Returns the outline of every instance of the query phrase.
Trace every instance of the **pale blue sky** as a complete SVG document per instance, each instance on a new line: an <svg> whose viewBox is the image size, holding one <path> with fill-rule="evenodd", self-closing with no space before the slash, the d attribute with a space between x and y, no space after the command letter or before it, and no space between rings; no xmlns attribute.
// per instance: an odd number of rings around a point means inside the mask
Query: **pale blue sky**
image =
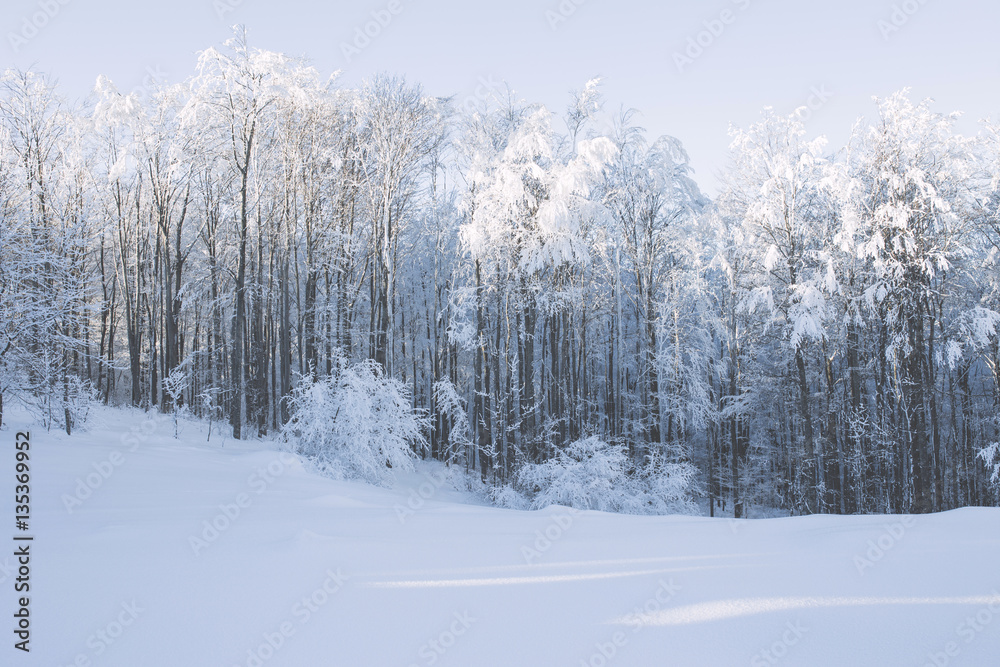
<svg viewBox="0 0 1000 667"><path fill-rule="evenodd" d="M838 2L794 2L790 0L715 0L708 2L613 0L563 0L576 10L552 30L546 11L559 12L560 0L476 3L453 0L398 0L401 10L350 64L341 49L390 0L340 1L180 0L159 4L129 0L14 0L5 0L0 22L4 65L39 69L54 75L69 98L83 97L99 73L107 75L124 91L140 84L148 69L179 82L192 74L197 50L225 41L234 22L248 25L252 45L309 58L322 73L344 69L343 82L349 85L381 70L403 74L436 95L472 96L481 79L505 80L523 97L561 112L571 90L598 74L604 77L609 110L622 105L638 108L650 134L671 134L681 139L691 155L698 182L709 192L716 191L715 173L726 164L728 123L752 123L765 104L787 112L807 103L814 87L833 94L811 117L808 129L842 143L856 117L873 112L871 97L911 86L914 98L935 97L938 111L965 110L962 131L976 131L975 121L988 115L1000 116L1000 42L995 37L1000 5L979 0L842 0ZM725 10L728 23L719 36L702 35L705 51L680 73L673 57ZM892 21L894 6L917 10L886 40L878 21ZM23 43L12 45L12 37L31 35L31 17L45 25ZM215 9L224 2L234 7L220 18Z"/></svg>

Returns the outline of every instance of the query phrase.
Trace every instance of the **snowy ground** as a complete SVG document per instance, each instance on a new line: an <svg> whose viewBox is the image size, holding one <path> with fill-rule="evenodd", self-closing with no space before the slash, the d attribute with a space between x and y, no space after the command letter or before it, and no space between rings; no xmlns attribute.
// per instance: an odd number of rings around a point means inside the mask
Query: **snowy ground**
<svg viewBox="0 0 1000 667"><path fill-rule="evenodd" d="M183 423L180 440L173 440L173 422L152 423L142 412L97 413L89 432L71 438L32 428L31 657L13 649L13 558L0 555L0 606L7 621L0 665L224 666L408 666L795 665L996 665L1000 659L1000 510L970 509L925 517L817 517L737 522L727 519L621 516L553 508L542 512L515 512L476 505L468 495L438 483L442 467L425 467L402 478L394 491L323 479L263 443L205 442L204 427ZM14 432L25 417L15 414L0 436L0 509L13 537Z"/></svg>

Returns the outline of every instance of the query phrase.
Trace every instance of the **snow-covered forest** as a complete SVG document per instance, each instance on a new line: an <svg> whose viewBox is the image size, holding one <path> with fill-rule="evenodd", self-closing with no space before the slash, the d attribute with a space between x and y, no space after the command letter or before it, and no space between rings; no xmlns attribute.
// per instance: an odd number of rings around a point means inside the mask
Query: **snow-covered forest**
<svg viewBox="0 0 1000 667"><path fill-rule="evenodd" d="M94 402L152 408L227 423L236 440L276 433L334 475L377 481L415 455L463 467L491 487L498 502L516 506L559 504L636 513L687 511L699 504L740 518L767 507L794 513L922 513L972 505L997 505L1000 465L1000 126L985 121L978 136L959 136L952 116L901 91L877 100L876 114L858 121L844 146L811 136L801 115L764 110L757 124L731 130L731 162L718 197L701 193L679 140L646 135L635 114L603 99L599 80L584 83L559 111L523 101L507 87L467 100L427 96L418 83L383 74L352 90L298 59L254 48L240 31L227 45L203 51L189 80L123 93L103 77L86 100L70 103L43 73L8 70L3 76L0 103L0 416L4 399L24 400L47 426L74 432Z"/></svg>

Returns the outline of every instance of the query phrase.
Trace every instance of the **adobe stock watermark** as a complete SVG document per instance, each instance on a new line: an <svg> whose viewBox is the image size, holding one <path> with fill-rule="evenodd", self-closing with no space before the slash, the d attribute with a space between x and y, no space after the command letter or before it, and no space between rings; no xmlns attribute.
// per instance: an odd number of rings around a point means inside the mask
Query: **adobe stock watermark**
<svg viewBox="0 0 1000 667"><path fill-rule="evenodd" d="M881 19L877 22L877 26L881 34L884 41L888 42L892 35L898 32L918 13L920 9L926 5L929 0L905 0L904 2L892 5L892 11L887 19Z"/></svg>
<svg viewBox="0 0 1000 667"><path fill-rule="evenodd" d="M30 14L22 17L20 30L8 32L8 41L15 55L33 39L54 19L71 0L39 0L36 4L37 9Z"/></svg>
<svg viewBox="0 0 1000 667"><path fill-rule="evenodd" d="M243 4L245 0L213 0L212 6L218 19L221 21L226 20L225 17L234 12Z"/></svg>
<svg viewBox="0 0 1000 667"><path fill-rule="evenodd" d="M337 567L336 571L326 570L326 577L321 585L293 605L289 613L290 618L280 623L271 631L262 633L261 637L263 641L255 647L247 649L245 662L237 663L232 667L263 667L286 643L296 633L297 629L305 625L330 601L333 596L343 588L350 577L344 574Z"/></svg>
<svg viewBox="0 0 1000 667"><path fill-rule="evenodd" d="M218 505L219 511L212 519L203 521L200 535L189 535L188 541L196 557L229 530L252 504L253 498L247 493L239 493L231 502ZM261 495L296 462L296 458L290 454L283 452L265 467L259 467L247 478L247 483L256 495Z"/></svg>
<svg viewBox="0 0 1000 667"><path fill-rule="evenodd" d="M687 39L687 43L684 49L673 53L673 60L679 74L683 74L686 70L721 38L728 26L735 24L741 13L751 7L753 0L729 0L737 9L725 8L717 16L702 22L703 29Z"/></svg>
<svg viewBox="0 0 1000 667"><path fill-rule="evenodd" d="M913 516L907 515L892 523L884 525L882 534L874 540L868 540L867 549L864 554L854 556L853 562L860 576L864 576L866 570L870 569L885 558L886 554L894 548L905 536L908 530L916 524L916 520Z"/></svg>
<svg viewBox="0 0 1000 667"><path fill-rule="evenodd" d="M681 586L675 583L672 579L667 580L659 579L657 591L641 605L636 607L620 621L627 625L633 625L632 630L633 636L647 626L642 621L643 617L656 614L673 601L676 596L681 590ZM617 631L606 642L599 642L594 645L594 650L588 658L580 660L579 667L606 667L617 657L620 652L629 642L629 635L623 631Z"/></svg>
<svg viewBox="0 0 1000 667"><path fill-rule="evenodd" d="M362 25L355 28L353 39L349 42L341 42L339 47L348 65L354 58L361 55L364 50L371 44L373 40L377 39L382 33L405 8L404 0L390 0L383 9L374 10L370 13L371 19Z"/></svg>
<svg viewBox="0 0 1000 667"><path fill-rule="evenodd" d="M394 504L394 510L400 523L405 524L408 519L422 509L428 500L432 499L445 484L447 479L443 472L436 475L426 472L422 475L427 479L415 488L411 488L405 505L398 503Z"/></svg>
<svg viewBox="0 0 1000 667"><path fill-rule="evenodd" d="M549 9L545 11L545 17L551 30L554 31L558 29L559 25L567 21L587 0L561 0L555 9Z"/></svg>
<svg viewBox="0 0 1000 667"><path fill-rule="evenodd" d="M475 88L472 94L465 96L462 100L456 107L458 111L468 114L474 113L481 103L488 102L499 91L504 90L505 86L504 82L495 80L491 74L485 77L481 76L478 77L478 84Z"/></svg>
<svg viewBox="0 0 1000 667"><path fill-rule="evenodd" d="M113 619L88 637L86 644L91 653L78 653L72 662L66 667L91 667L94 659L103 655L117 640L121 638L127 628L132 626L144 609L138 606L134 599L130 602L121 602L121 609Z"/></svg>
<svg viewBox="0 0 1000 667"><path fill-rule="evenodd" d="M792 648L797 645L809 630L799 622L786 622L785 629L780 638L754 655L750 662L750 667L766 667L776 665L789 654Z"/></svg>
<svg viewBox="0 0 1000 667"><path fill-rule="evenodd" d="M146 66L144 70L144 74L139 84L130 89L128 94L134 95L141 99L147 99L151 98L158 88L167 78L167 73L161 70L158 64L154 66Z"/></svg>
<svg viewBox="0 0 1000 667"><path fill-rule="evenodd" d="M970 645L993 623L996 617L1000 616L1000 592L996 588L992 592L993 601L986 606L980 609L973 615L969 615L956 627L955 632L958 639L947 642L941 650L927 653L927 661L923 663L921 667L945 667L961 655L963 645Z"/></svg>
<svg viewBox="0 0 1000 667"><path fill-rule="evenodd" d="M61 499L68 513L72 514L77 509L111 478L115 471L126 462L126 456L120 451L112 451L106 459L91 464L92 471L81 477L76 477L76 485L72 494L66 493L62 494ZM133 426L119 438L120 445L128 448L127 453L133 453L138 449L139 445L147 441L157 430L168 417L157 412L144 419L139 426Z"/></svg>
<svg viewBox="0 0 1000 667"><path fill-rule="evenodd" d="M477 620L467 611L461 613L454 613L451 623L435 637L427 641L418 649L417 654L423 663L411 663L409 667L418 667L422 664L428 667L437 663L444 655L451 648L457 643L458 639L465 635Z"/></svg>
<svg viewBox="0 0 1000 667"><path fill-rule="evenodd" d="M823 85L810 87L810 93L806 99L806 104L797 108L794 112L795 115L800 121L805 122L809 121L815 113L822 109L834 95L824 83Z"/></svg>
<svg viewBox="0 0 1000 667"><path fill-rule="evenodd" d="M535 531L535 541L529 545L522 545L521 553L525 561L529 565L541 558L545 553L549 551L556 542L560 540L573 525L574 519L579 511L568 507L551 517L549 523L544 530L540 529Z"/></svg>

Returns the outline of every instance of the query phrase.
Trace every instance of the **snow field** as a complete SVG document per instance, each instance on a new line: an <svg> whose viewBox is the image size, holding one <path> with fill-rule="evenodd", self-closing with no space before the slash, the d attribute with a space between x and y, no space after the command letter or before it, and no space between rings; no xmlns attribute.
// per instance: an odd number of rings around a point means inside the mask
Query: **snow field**
<svg viewBox="0 0 1000 667"><path fill-rule="evenodd" d="M300 460L265 442L235 442L216 433L206 444L204 425L182 421L179 440L173 438L173 420L150 418L141 412L101 410L88 431L71 437L32 428L33 493L32 650L28 657L8 645L0 649L0 663L14 665L252 667L335 665L607 667L614 665L992 665L1000 653L1000 510L975 508L915 517L829 516L743 521L689 517L636 517L554 507L534 512L497 509L454 487L444 466L420 464L389 489L319 477ZM9 556L0 557L0 602L9 620L14 603ZM7 453L28 416L14 413L0 438ZM13 455L0 456L0 479L12 480ZM12 488L1 490L3 516L12 517Z"/></svg>

